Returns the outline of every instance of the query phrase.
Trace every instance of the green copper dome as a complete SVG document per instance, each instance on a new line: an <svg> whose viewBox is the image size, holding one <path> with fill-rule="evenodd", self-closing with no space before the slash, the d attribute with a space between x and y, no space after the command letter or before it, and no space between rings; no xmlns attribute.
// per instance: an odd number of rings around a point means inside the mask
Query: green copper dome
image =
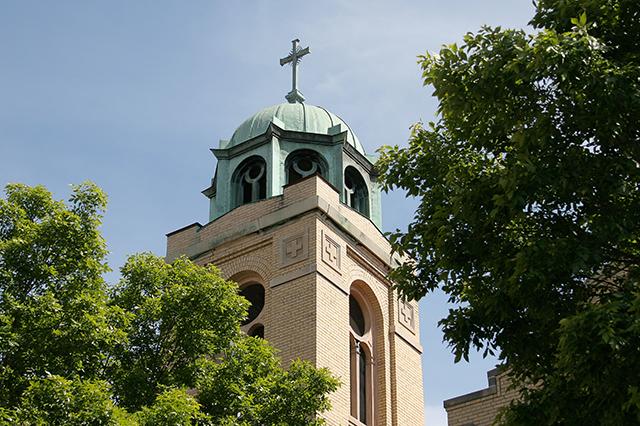
<svg viewBox="0 0 640 426"><path fill-rule="evenodd" d="M335 134L329 130L340 123L341 127L340 132L347 130L347 142L364 156L365 152L362 145L351 129L344 121L334 114L321 107L295 102L297 103L284 103L265 108L243 122L234 133L226 148L234 146L265 133L271 122L287 130L321 134Z"/></svg>

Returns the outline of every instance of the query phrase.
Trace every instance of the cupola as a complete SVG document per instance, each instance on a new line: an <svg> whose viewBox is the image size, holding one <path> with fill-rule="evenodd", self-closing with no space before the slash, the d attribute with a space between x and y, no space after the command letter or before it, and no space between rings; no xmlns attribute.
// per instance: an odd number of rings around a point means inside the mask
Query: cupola
<svg viewBox="0 0 640 426"><path fill-rule="evenodd" d="M319 174L341 193L341 201L368 218L380 229L381 223L380 192L373 166L374 157L366 155L364 148L349 125L337 115L322 107L304 103L304 98L297 87L297 66L301 57L309 52L308 48L300 49L295 39L290 55L280 61L282 65L289 63L293 69L292 89L286 96L287 102L265 108L252 115L239 125L229 140L221 140L218 148L210 149L218 160L211 185L202 192L210 199L210 220L212 221L242 205L281 195L283 186L292 184L310 175Z"/></svg>

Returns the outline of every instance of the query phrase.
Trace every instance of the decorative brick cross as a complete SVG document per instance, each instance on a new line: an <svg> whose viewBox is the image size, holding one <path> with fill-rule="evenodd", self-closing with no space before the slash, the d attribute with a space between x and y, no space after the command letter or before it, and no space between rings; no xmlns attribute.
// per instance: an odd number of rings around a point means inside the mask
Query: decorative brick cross
<svg viewBox="0 0 640 426"><path fill-rule="evenodd" d="M286 252L287 256L291 258L295 258L299 255L303 248L303 244L302 239L301 237L290 240L290 241L287 242L286 247Z"/></svg>
<svg viewBox="0 0 640 426"><path fill-rule="evenodd" d="M413 325L414 313L413 307L406 301L400 301L399 306L400 321L405 325L413 329Z"/></svg>
<svg viewBox="0 0 640 426"><path fill-rule="evenodd" d="M341 253L340 250L340 245L326 234L323 231L322 244L322 260L340 274Z"/></svg>
<svg viewBox="0 0 640 426"><path fill-rule="evenodd" d="M338 247L330 241L327 241L325 247L325 251L328 255L328 259L331 263L335 263L337 260L338 251Z"/></svg>

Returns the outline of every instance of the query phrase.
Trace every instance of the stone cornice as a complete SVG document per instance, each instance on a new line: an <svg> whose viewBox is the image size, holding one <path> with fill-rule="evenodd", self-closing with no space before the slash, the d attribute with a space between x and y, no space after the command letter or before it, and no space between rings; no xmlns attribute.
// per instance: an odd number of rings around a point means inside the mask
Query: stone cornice
<svg viewBox="0 0 640 426"><path fill-rule="evenodd" d="M230 159L255 149L263 145L270 143L273 136L279 140L284 140L303 143L309 143L328 146L343 145L343 150L355 161L369 173L375 176L376 174L373 165L368 158L358 151L351 145L347 141L347 130L334 135L328 135L286 130L281 128L272 122L267 129L264 134L255 137L231 148L211 148L210 151L219 159Z"/></svg>
<svg viewBox="0 0 640 426"><path fill-rule="evenodd" d="M312 211L318 211L333 222L337 227L348 234L358 242L363 245L376 257L389 267L397 265L390 265L399 261L396 255L391 257L387 249L380 247L364 232L358 228L325 199L318 195L313 195L278 210L255 219L230 228L205 241L201 241L190 246L185 254L192 259L196 258L227 241L287 222L293 218ZM171 236L192 227L197 226L196 232L200 232L206 227L215 223L215 221L203 226L196 222L166 235ZM380 232L373 223L370 224L376 231ZM226 214L233 214L232 212Z"/></svg>

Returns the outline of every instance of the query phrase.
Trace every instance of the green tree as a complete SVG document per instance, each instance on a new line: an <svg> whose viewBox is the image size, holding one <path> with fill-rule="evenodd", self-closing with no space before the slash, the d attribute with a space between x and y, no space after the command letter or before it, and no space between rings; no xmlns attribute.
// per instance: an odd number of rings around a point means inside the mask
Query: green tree
<svg viewBox="0 0 640 426"><path fill-rule="evenodd" d="M167 389L158 395L154 403L151 407L143 407L141 411L136 415L136 419L141 426L164 426L189 425L197 423L203 424L210 423L210 419L200 411L201 406L194 397L188 394L186 390L182 389Z"/></svg>
<svg viewBox="0 0 640 426"><path fill-rule="evenodd" d="M203 405L203 409L221 424L250 426L259 424L289 426L289 425L310 426L325 424L323 420L316 418L316 413L322 412L330 408L326 394L335 390L338 383L326 369L315 369L308 362L294 361L287 371L281 368L272 348L262 339L248 337L230 346L214 360L206 359L201 361L198 375L197 388L200 392L199 400Z"/></svg>
<svg viewBox="0 0 640 426"><path fill-rule="evenodd" d="M112 292L112 304L120 308L132 317L127 330L127 342L119 347L115 353L118 369L114 371L115 389L122 405L130 409L136 410L152 403L161 386L194 387L197 361L207 356L219 353L240 337L239 321L245 315L248 304L246 300L237 294L237 285L222 278L215 266L200 267L183 258L167 265L162 258L149 254L131 256L122 269L122 279Z"/></svg>
<svg viewBox="0 0 640 426"><path fill-rule="evenodd" d="M327 370L314 368L311 364L297 361L287 370L282 368L274 350L262 339L251 338L241 333L239 323L246 315L248 302L238 294L237 285L222 278L215 266L200 267L183 258L167 265L162 258L148 254L132 255L123 268L121 282L109 289L101 275L109 269L103 259L107 249L98 229L107 198L94 184L86 183L74 188L69 205L54 199L43 187L7 185L5 199L0 199L0 424L120 424L133 425L248 424L282 424L292 425L323 424L314 418L329 407L328 394L337 388L338 382Z"/></svg>
<svg viewBox="0 0 640 426"><path fill-rule="evenodd" d="M524 390L523 400L514 404L502 419L510 424L628 424L640 422L640 281L640 40L640 2L633 0L540 0L531 23L536 33L487 27L464 37L464 44L444 46L437 55L420 56L425 85L432 85L439 102L438 121L414 126L408 147L383 147L378 165L385 189L399 188L421 200L414 219L405 231L391 233L392 247L414 259L391 273L400 290L410 298L419 298L438 287L445 291L454 305L440 324L458 362L474 348L486 354L498 351L518 387Z"/></svg>
<svg viewBox="0 0 640 426"><path fill-rule="evenodd" d="M50 193L42 187L31 188L23 185L13 184L6 187L7 199L0 199L0 404L4 406L14 404L29 385L29 381L53 375L91 379L102 379L111 362L109 354L116 345L124 342L126 337L122 327L127 318L120 308L109 306L102 274L109 269L103 260L106 253L105 243L99 232L100 212L106 207L106 197L97 187L87 183L74 188L69 208L62 202L53 200Z"/></svg>
<svg viewBox="0 0 640 426"><path fill-rule="evenodd" d="M6 410L4 419L0 416L0 420L10 424L22 424L71 425L76 426L91 424L117 425L117 409L111 400L111 395L105 382L95 381L68 380L60 376L50 376L45 378L32 380L30 385L22 395L19 405L12 410Z"/></svg>
<svg viewBox="0 0 640 426"><path fill-rule="evenodd" d="M207 419L215 424L267 424L298 425L323 424L315 420L316 414L329 408L327 395L336 389L338 383L326 369L316 369L309 363L295 361L287 372L282 368L274 350L262 339L248 337L240 332L239 322L246 316L248 301L237 294L238 285L222 278L215 266L199 267L183 257L168 265L163 259L150 254L131 256L122 270L122 279L113 291L111 301L132 317L127 330L128 341L114 354L119 368L113 375L115 394L122 406L132 411L143 409L143 415L155 419L147 423L152 424L163 418L162 408L170 405L167 401L180 399L182 407L194 407L176 391L183 388L194 389L196 397L191 399L199 403ZM141 407L153 405L158 394L172 387L163 399L148 410ZM162 424L174 424L169 416Z"/></svg>

